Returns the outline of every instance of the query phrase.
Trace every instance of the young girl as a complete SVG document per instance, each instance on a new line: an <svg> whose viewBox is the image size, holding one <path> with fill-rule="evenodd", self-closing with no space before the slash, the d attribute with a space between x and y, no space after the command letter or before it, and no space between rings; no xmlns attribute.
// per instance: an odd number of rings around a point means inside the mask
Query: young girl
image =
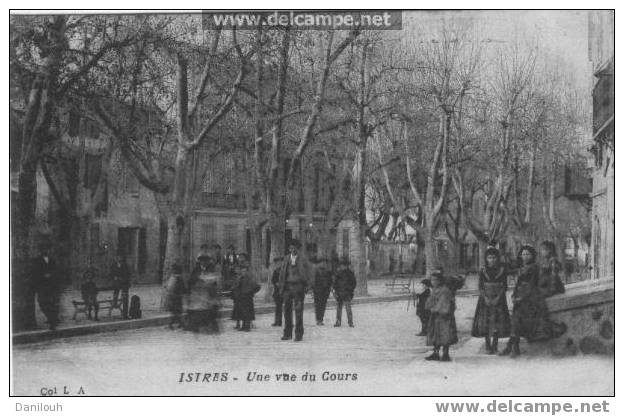
<svg viewBox="0 0 624 416"><path fill-rule="evenodd" d="M555 246L551 241L545 241L540 244L540 273L538 283L539 290L544 298L557 294L565 292L565 288L560 278L559 274L561 270L561 263L558 261Z"/></svg>
<svg viewBox="0 0 624 416"><path fill-rule="evenodd" d="M497 353L498 341L499 337L508 337L510 334L510 317L506 299L507 281L508 274L506 268L500 263L500 252L495 248L491 247L486 250L485 256L486 260L486 266L479 272L479 297L473 321L472 332L472 337L485 337L486 353L493 354Z"/></svg>
<svg viewBox="0 0 624 416"><path fill-rule="evenodd" d="M431 278L432 289L431 294L426 303L426 308L431 314L428 327L427 344L434 347L433 353L424 359L429 360L450 361L449 350L449 346L458 342L456 324L454 315L455 307L455 296L454 291L445 284L445 279L441 270L437 270L432 273ZM443 350L443 354L441 358L439 352L441 346Z"/></svg>

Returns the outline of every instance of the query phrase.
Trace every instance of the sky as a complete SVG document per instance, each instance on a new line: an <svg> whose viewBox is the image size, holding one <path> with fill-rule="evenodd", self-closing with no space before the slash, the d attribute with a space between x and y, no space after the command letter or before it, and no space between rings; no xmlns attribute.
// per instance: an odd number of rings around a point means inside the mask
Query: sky
<svg viewBox="0 0 624 416"><path fill-rule="evenodd" d="M517 33L530 38L536 37L541 50L564 61L579 82L589 82L591 75L588 54L588 22L587 11L565 10L557 10L547 11L539 10L497 11L493 10L475 11L423 11L405 12L403 19L404 28L434 25L442 18L463 19L480 21L484 37L497 41L511 41Z"/></svg>

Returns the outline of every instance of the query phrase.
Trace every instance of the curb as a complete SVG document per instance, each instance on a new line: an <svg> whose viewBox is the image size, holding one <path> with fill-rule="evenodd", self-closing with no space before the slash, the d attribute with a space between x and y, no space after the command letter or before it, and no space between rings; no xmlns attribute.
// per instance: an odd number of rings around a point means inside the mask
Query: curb
<svg viewBox="0 0 624 416"><path fill-rule="evenodd" d="M164 326L168 324L170 319L170 314L163 314L161 315L134 320L127 320L111 322L96 323L88 325L64 328L58 329L54 331L46 330L36 330L13 334L12 339L13 345L25 344L78 336L108 332L137 329L149 327ZM411 294L409 294L354 298L352 302L353 305L359 304L382 303L410 299ZM255 308L255 314L265 314L274 313L275 305L263 305ZM335 298L327 301L327 307L331 307L336 306ZM231 308L225 308L221 310L224 316L231 311ZM306 301L304 305L313 305L313 301Z"/></svg>

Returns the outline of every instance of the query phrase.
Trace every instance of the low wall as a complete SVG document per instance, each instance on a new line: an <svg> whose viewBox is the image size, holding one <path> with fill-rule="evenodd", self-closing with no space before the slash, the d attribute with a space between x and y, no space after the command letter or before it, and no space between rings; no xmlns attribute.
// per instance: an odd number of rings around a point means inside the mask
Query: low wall
<svg viewBox="0 0 624 416"><path fill-rule="evenodd" d="M549 353L557 356L582 354L614 354L614 339L615 335L614 322L614 281L613 277L599 279L580 282L566 285L566 293L551 297L547 301L552 321L566 323L567 331L561 336L546 343L527 344L528 353Z"/></svg>

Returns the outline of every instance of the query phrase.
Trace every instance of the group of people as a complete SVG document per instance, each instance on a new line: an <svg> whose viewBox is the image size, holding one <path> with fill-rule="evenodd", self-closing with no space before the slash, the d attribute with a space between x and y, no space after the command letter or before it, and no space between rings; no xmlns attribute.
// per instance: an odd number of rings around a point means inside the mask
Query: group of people
<svg viewBox="0 0 624 416"><path fill-rule="evenodd" d="M40 309L46 318L46 322L51 330L55 330L60 322L60 296L64 285L63 274L59 265L51 251L52 247L51 241L45 240L38 244L39 253L31 262L30 274L29 272L32 293L36 295ZM131 284L130 270L123 255L118 254L111 266L109 272L110 288L113 292L113 306L120 306L123 319L129 319L129 291ZM96 284L96 271L92 268L88 268L83 275L83 280L80 287L82 298L86 308L88 319L98 320L99 305L97 297L100 290Z"/></svg>
<svg viewBox="0 0 624 416"><path fill-rule="evenodd" d="M525 245L520 248L516 265L503 264L499 250L493 247L487 249L485 255L485 266L480 270L478 286L479 294L471 331L472 337L485 337L485 349L487 354L498 354L498 339L508 337L509 341L499 355L515 357L520 355L519 342L522 337L531 342L556 338L566 331L565 325L550 320L545 299L553 295L564 292L565 288L559 276L561 266L557 259L555 247L552 242L546 241L540 245L540 256L531 245ZM417 314L421 321L421 336L427 336L427 345L433 346L433 353L425 358L429 360L450 361L449 346L458 342L456 324L454 315L455 307L455 292L461 285L456 278L446 278L441 270L436 270L430 277L422 282L427 288L418 295ZM511 313L507 301L508 278L514 274L517 279L511 298L513 307Z"/></svg>
<svg viewBox="0 0 624 416"><path fill-rule="evenodd" d="M202 245L195 267L187 282L183 278L181 265L174 264L171 275L166 284L166 307L171 312L170 329L176 325L195 332L206 326L218 331L217 319L223 297L230 297L233 303L231 319L236 321L235 329L242 331L250 331L255 318L254 295L260 290L260 286L250 273L249 260L246 254L236 253L234 247L230 246L226 255L222 257L219 244L214 244L210 253L208 245ZM300 252L301 246L298 240L292 240L286 257L273 259L272 287L273 291L272 296L275 303L275 318L273 326L284 326L282 340L292 340L294 331L294 341L301 341L304 333L303 316L305 295L311 287L313 293L316 321L317 325L322 325L329 296L333 292L337 302L337 310L335 328L341 326L343 306L346 311L348 326L354 327L351 303L356 285L356 277L349 267L348 260L330 262L326 259L308 258ZM181 319L186 311L186 319Z"/></svg>
<svg viewBox="0 0 624 416"><path fill-rule="evenodd" d="M213 332L219 332L218 320L220 316L221 298L227 296L233 299L232 319L236 321L236 329L243 331L251 331L251 323L255 318L253 296L260 290L260 286L252 277L249 270L249 259L245 253L236 254L234 246L228 247L228 252L225 256L221 256L221 247L217 244L213 245L211 254L208 244L203 244L194 268L188 281L183 280L182 267L177 263L172 266L171 276L166 283L166 307L171 313L169 327L174 330L174 324L187 330L198 332L206 328ZM181 319L186 309L186 320Z"/></svg>
<svg viewBox="0 0 624 416"><path fill-rule="evenodd" d="M300 243L296 239L290 244L288 256L274 259L274 269L271 280L273 288L273 299L275 303L275 318L273 326L284 326L282 340L292 340L294 326L295 341L301 341L304 333L303 322L303 312L305 295L311 285L314 301L316 325L324 325L324 316L329 295L333 291L337 304L335 328L341 326L342 320L342 308L346 309L348 326L353 327L353 315L351 305L356 285L356 279L347 259L331 263L325 258L312 258L311 265L305 256L300 254ZM293 327L293 308L295 316L295 322Z"/></svg>

